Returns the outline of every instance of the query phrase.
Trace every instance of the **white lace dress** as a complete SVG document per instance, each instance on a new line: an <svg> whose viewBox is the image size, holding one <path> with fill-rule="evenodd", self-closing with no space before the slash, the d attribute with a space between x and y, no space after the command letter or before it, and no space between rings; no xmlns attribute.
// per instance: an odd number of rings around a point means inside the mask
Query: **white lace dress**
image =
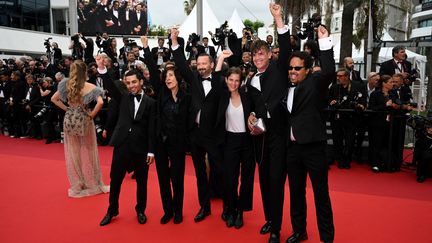
<svg viewBox="0 0 432 243"><path fill-rule="evenodd" d="M77 127L84 127L83 134L78 136L76 132L69 132L65 130L64 135L64 148L67 174L70 184L68 192L69 197L78 198L103 193L109 192L109 186L104 185L102 178L100 167L100 163L98 155L96 135L94 123L92 119L71 120L67 121L67 119L70 119L70 114L74 112L74 109L83 109L87 110L88 105L102 95L103 90L97 87L83 97L83 104L69 104L68 110L66 111L64 123L68 122L73 124L76 123ZM67 78L59 83L58 88L61 100L66 103L67 101L67 93L66 86Z"/></svg>

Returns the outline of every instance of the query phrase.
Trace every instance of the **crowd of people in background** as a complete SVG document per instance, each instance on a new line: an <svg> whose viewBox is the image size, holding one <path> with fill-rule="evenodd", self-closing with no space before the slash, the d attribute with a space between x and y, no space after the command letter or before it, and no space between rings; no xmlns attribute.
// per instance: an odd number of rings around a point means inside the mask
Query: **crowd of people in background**
<svg viewBox="0 0 432 243"><path fill-rule="evenodd" d="M305 187L306 175L310 176L315 196L320 237L323 242L333 242L334 228L327 180L328 166L336 162L339 169L350 169L352 160L362 161L366 156L373 172L399 171L403 161L403 152L407 115L415 106L410 87L415 78L415 74L402 46L393 47L393 59L381 64L380 72L367 73L367 80L362 80L360 73L354 69L353 59L346 56L340 68L336 71L328 33L323 26L316 29L319 40L307 40L301 53L299 37L290 34L281 21L280 6L270 3L270 9L278 28L277 45L272 35L260 41L248 27L240 38L227 32L210 34L212 42L221 49L218 53L206 37L201 38L194 33L186 40L178 36L178 30L172 29L168 38L159 38L157 46L150 48L144 31L136 31L141 37L141 46L127 38L123 39L123 47L118 49L116 39L108 37L110 33L116 34L115 27L124 30L126 23L113 21L111 31L106 31L96 38L96 43L102 52L95 58L93 54L93 41L81 34L76 35L78 47L71 57L63 57L59 50L52 61L45 55L38 59L27 57L0 62L0 125L2 133L13 138L45 139L45 143L68 142L70 165L73 166L74 137L84 134L73 134L63 125L70 109L77 109L89 93L93 97L84 100L86 107L90 107L91 127L98 145L110 144L115 146L111 171L111 190L108 210L100 225L107 225L119 212L118 200L121 185L126 173L134 171L137 182L137 214L139 223L145 223L146 191L148 167L155 159L164 213L160 221L164 225L173 218L175 224L182 223L185 159L186 152L191 152L196 175L200 209L195 217L197 223L211 214L211 198L222 198L224 203L222 217L228 227L242 228L244 212L252 210L254 171L257 166L265 219L260 234L270 233L269 242L279 242L286 175L289 174L292 225L294 233L286 242L296 242L307 239ZM418 168L418 181L423 182L427 176L432 130L427 126L415 157ZM92 86L80 86L85 92L76 100L64 90L71 91L66 85L72 79L76 81L77 69ZM108 191L97 174L93 182L95 191L78 191L72 181L69 195L77 197ZM330 121L332 150L326 154L326 121ZM90 26L83 14L80 18L83 28ZM363 155L366 132L368 136L367 156ZM118 1L113 1L111 13L120 7ZM70 178L77 177L72 170L68 171ZM131 24L131 32L138 30ZM142 4L136 4L136 12Z"/></svg>
<svg viewBox="0 0 432 243"><path fill-rule="evenodd" d="M106 32L110 34L123 35L140 35L147 34L148 30L148 25L147 0L105 0L97 1L99 0L84 1L78 0L77 3L78 27L78 31L86 35L96 35L100 33Z"/></svg>

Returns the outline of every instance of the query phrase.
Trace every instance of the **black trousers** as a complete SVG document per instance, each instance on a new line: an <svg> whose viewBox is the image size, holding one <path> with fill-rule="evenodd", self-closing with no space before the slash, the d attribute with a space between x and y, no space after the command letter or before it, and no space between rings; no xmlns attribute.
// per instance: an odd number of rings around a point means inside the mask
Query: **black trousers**
<svg viewBox="0 0 432 243"><path fill-rule="evenodd" d="M385 121L381 122L377 122L369 127L371 132L369 138L370 142L370 146L369 148L371 151L370 164L372 167L377 166L381 170L386 170L389 162L393 156L390 155L389 144L389 129L390 124Z"/></svg>
<svg viewBox="0 0 432 243"><path fill-rule="evenodd" d="M336 158L340 164L345 165L349 165L352 160L352 156L354 148L355 140L355 135L357 124L357 119L355 119L349 115L341 114L340 119L335 119L332 123L332 135L333 139Z"/></svg>
<svg viewBox="0 0 432 243"><path fill-rule="evenodd" d="M210 193L213 188L213 192L223 196L222 184L223 185L222 169L222 165L223 161L221 148L214 142L208 139L204 139L201 134L200 129L197 127L192 130L190 137L191 141L191 152L196 176L197 180L198 196L200 206L206 210L210 210ZM208 178L207 173L206 161L205 157L207 153L210 165L210 173Z"/></svg>
<svg viewBox="0 0 432 243"><path fill-rule="evenodd" d="M419 151L416 151L417 155L417 162L418 160L417 169L417 177L427 177L428 175L429 168L432 163L432 151L429 149L419 149Z"/></svg>
<svg viewBox="0 0 432 243"><path fill-rule="evenodd" d="M403 160L403 153L405 136L406 124L406 116L402 114L398 115L395 115L393 118L392 123L393 121L392 128L392 139L391 150L395 157L391 164L391 168L389 169L400 170Z"/></svg>
<svg viewBox="0 0 432 243"><path fill-rule="evenodd" d="M185 160L185 152L178 149L175 144L160 143L162 144L158 144L155 156L156 162L156 167L158 176L160 193L162 202L163 209L165 214L170 215L177 214L182 215L183 210L184 188Z"/></svg>
<svg viewBox="0 0 432 243"><path fill-rule="evenodd" d="M226 132L226 136L224 146L224 164L223 169L225 194L224 198L228 213L233 214L237 211L248 211L252 210L253 194L253 187L255 164L253 154L253 150L251 136L246 133L238 133ZM240 174L240 170L241 172L240 191L238 191L238 187Z"/></svg>
<svg viewBox="0 0 432 243"><path fill-rule="evenodd" d="M259 180L265 218L266 221L272 221L272 208L283 204L283 188L283 181L281 186L280 178L282 177L282 173L284 173L286 178L285 167L285 132L269 130L264 135L256 136L254 138L254 144L255 160L257 161L259 170Z"/></svg>
<svg viewBox="0 0 432 243"><path fill-rule="evenodd" d="M307 144L298 144L294 142L287 147L287 158L286 163L289 181L290 197L290 212L293 231L301 233L306 231L306 218L307 214L306 189L307 174L309 174L312 185L314 195L316 212L319 231L321 241L328 242L333 242L334 238L334 231L333 216L328 185L328 165L326 161L326 156L325 152L326 146L326 142L319 142Z"/></svg>
<svg viewBox="0 0 432 243"><path fill-rule="evenodd" d="M147 194L147 187L148 171L149 167L146 163L147 154L137 153L132 152L128 143L122 145L114 148L110 177L111 178L110 185L109 204L108 213L118 214L119 210L119 197L122 183L126 173L134 171L137 185L136 196L137 203L135 209L137 213L144 213L146 208Z"/></svg>

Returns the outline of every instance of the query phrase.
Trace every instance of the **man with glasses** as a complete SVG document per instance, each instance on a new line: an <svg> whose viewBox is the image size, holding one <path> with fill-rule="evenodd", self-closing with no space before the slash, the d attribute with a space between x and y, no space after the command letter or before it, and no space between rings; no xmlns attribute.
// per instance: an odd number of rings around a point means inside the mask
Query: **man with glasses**
<svg viewBox="0 0 432 243"><path fill-rule="evenodd" d="M363 114L355 111L363 111L366 106L366 100L367 96L365 90L359 82L354 82L350 80L350 72L346 69L339 69L337 72L337 78L338 84L331 86L329 93L329 106L335 109L334 115L334 119L332 119L332 127L333 143L336 159L338 162L338 168L343 169L349 169L351 166L352 156L354 148L356 130L362 117Z"/></svg>
<svg viewBox="0 0 432 243"><path fill-rule="evenodd" d="M311 180L314 193L315 205L320 236L320 240L324 242L334 242L334 227L332 210L328 188L328 168L325 151L326 145L326 130L323 112L327 88L331 81L334 74L335 64L332 47L332 42L328 32L323 26L319 26L317 30L319 39L319 46L321 50L318 57L321 62L321 72L312 73L313 61L311 56L304 52L294 52L289 59L288 74L289 86L285 91L282 107L286 116L286 151L287 155L284 169L271 175L280 183L271 187L271 194L278 194L283 198L285 180L288 173L290 197L290 212L293 234L285 241L289 243L302 241L308 238L306 230L306 182L308 173ZM283 205L283 202L272 202L272 230L269 241L271 243L280 243L280 231L282 219Z"/></svg>

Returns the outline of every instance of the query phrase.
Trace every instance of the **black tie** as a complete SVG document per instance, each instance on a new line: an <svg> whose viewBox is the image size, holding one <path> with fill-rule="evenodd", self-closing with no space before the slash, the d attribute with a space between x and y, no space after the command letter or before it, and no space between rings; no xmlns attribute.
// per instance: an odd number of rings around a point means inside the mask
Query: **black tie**
<svg viewBox="0 0 432 243"><path fill-rule="evenodd" d="M131 99L136 98L138 102L140 102L142 95L140 94L130 94L130 97Z"/></svg>
<svg viewBox="0 0 432 243"><path fill-rule="evenodd" d="M210 81L211 83L211 77L203 78L201 76L201 80L202 82L205 81Z"/></svg>
<svg viewBox="0 0 432 243"><path fill-rule="evenodd" d="M289 86L289 88L293 87L297 87L297 83L294 83L290 82L288 86Z"/></svg>

